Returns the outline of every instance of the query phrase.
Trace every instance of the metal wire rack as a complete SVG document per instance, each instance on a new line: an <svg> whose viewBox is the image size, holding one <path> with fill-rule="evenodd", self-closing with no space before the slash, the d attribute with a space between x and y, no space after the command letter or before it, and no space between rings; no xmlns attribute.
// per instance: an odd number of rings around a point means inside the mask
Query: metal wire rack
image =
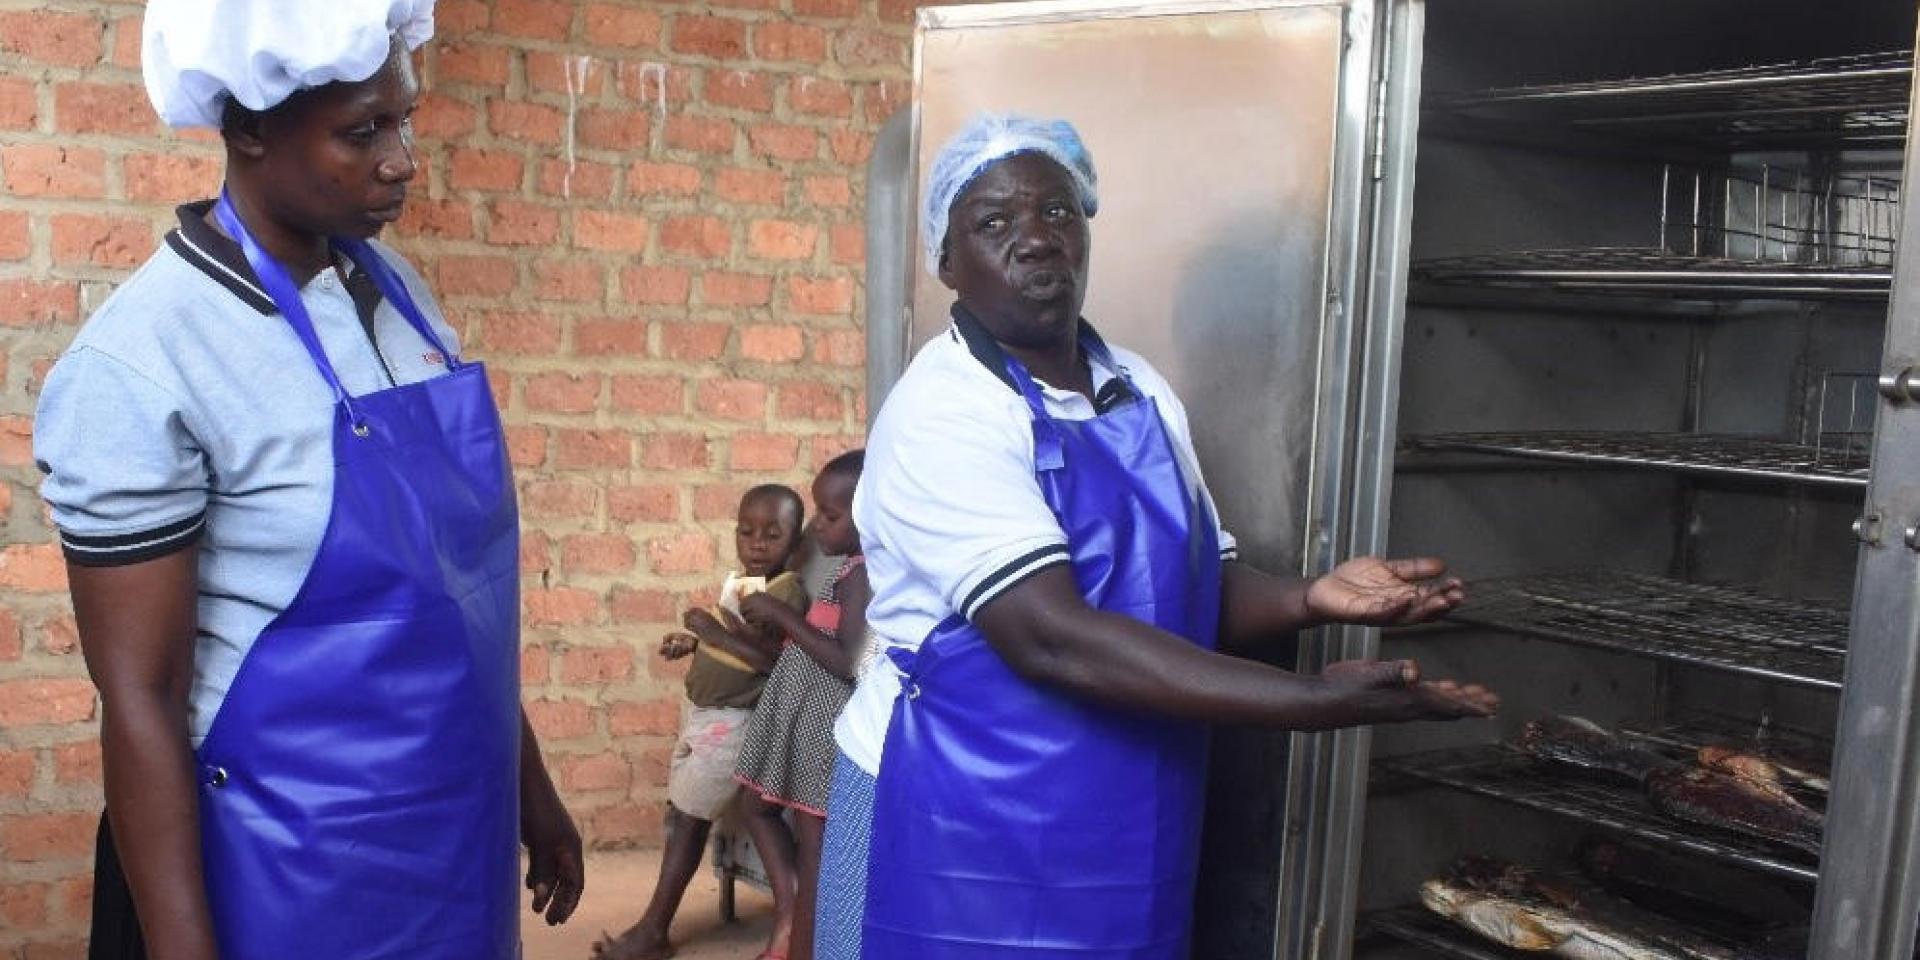
<svg viewBox="0 0 1920 960"><path fill-rule="evenodd" d="M1411 267L1415 279L1436 284L1514 289L1544 289L1569 293L1716 298L1726 297L1855 300L1884 300L1891 291L1891 269L1885 266L1824 263L1790 263L1683 254L1660 248L1598 247L1561 250L1535 250L1499 254L1421 260Z"/></svg>
<svg viewBox="0 0 1920 960"><path fill-rule="evenodd" d="M1816 173L1759 161L1737 164L1662 164L1650 246L1550 249L1424 260L1413 265L1413 275L1426 283L1496 289L1703 299L1760 298L1879 300L1890 295L1892 262L1900 225L1901 184L1897 178L1823 169Z"/></svg>
<svg viewBox="0 0 1920 960"><path fill-rule="evenodd" d="M1646 840L1712 859L1803 882L1817 882L1818 867L1764 842L1735 834L1680 824L1662 817L1634 787L1557 775L1526 756L1500 744L1494 744L1378 760L1379 767L1398 774L1574 820L1588 826Z"/></svg>
<svg viewBox="0 0 1920 960"><path fill-rule="evenodd" d="M1847 637L1847 612L1840 608L1775 598L1736 587L1689 583L1617 571L1584 571L1475 581L1469 587L1473 600L1448 615L1449 619L1497 630L1834 691L1841 688Z"/></svg>
<svg viewBox="0 0 1920 960"><path fill-rule="evenodd" d="M1505 456L1657 469L1687 473L1848 487L1865 487L1870 476L1866 450L1850 446L1824 447L1752 435L1613 432L1607 431L1541 431L1418 435L1406 438L1417 449L1461 451Z"/></svg>
<svg viewBox="0 0 1920 960"><path fill-rule="evenodd" d="M1623 737L1667 752L1690 755L1703 746L1734 744L1763 746L1829 763L1833 748L1829 740L1809 732L1776 725L1763 716L1759 721L1722 714L1704 713L1684 716L1672 722L1660 724L1628 721L1619 725L1618 730Z"/></svg>
<svg viewBox="0 0 1920 960"><path fill-rule="evenodd" d="M1913 70L1911 50L1654 77L1498 89L1433 99L1432 107L1469 116L1531 120L1558 120L1581 128L1732 147L1784 146L1817 143L1896 146L1904 140Z"/></svg>
<svg viewBox="0 0 1920 960"><path fill-rule="evenodd" d="M1819 391L1805 403L1802 430L1810 434L1821 462L1837 465L1843 463L1856 464L1863 468L1869 467L1875 416L1878 408L1877 376L1873 374L1832 371L1821 374Z"/></svg>
<svg viewBox="0 0 1920 960"><path fill-rule="evenodd" d="M1374 913L1362 918L1368 929L1454 960L1524 960L1529 954L1492 944L1420 907L1408 907Z"/></svg>
<svg viewBox="0 0 1920 960"><path fill-rule="evenodd" d="M1661 249L1699 258L1712 257L1721 263L1827 265L1890 269L1898 234L1901 185L1897 178L1837 173L1815 176L1802 170L1763 162L1723 167L1663 164L1660 187L1661 203L1658 244Z"/></svg>

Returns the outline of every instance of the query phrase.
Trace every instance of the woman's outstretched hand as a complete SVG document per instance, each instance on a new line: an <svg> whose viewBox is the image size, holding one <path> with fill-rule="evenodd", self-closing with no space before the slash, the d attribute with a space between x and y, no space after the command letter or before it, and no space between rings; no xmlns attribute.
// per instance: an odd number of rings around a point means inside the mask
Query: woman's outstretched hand
<svg viewBox="0 0 1920 960"><path fill-rule="evenodd" d="M1384 626L1420 623L1444 615L1465 600L1464 586L1458 579L1445 577L1446 567L1441 559L1426 557L1388 560L1376 557L1359 557L1341 564L1328 573L1312 581L1307 594L1307 609L1317 620Z"/></svg>
<svg viewBox="0 0 1920 960"><path fill-rule="evenodd" d="M1500 707L1500 696L1482 685L1445 680L1422 681L1418 664L1411 660L1347 660L1328 664L1321 673L1322 679L1351 693L1357 699L1368 704L1366 722L1388 722L1412 720L1450 720L1494 716Z"/></svg>

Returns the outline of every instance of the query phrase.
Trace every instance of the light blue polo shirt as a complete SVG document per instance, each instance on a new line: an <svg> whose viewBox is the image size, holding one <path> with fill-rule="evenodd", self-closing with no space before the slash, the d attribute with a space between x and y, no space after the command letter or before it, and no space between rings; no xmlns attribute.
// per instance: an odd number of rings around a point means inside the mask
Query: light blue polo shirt
<svg viewBox="0 0 1920 960"><path fill-rule="evenodd" d="M152 559L199 543L198 620L188 726L195 745L205 736L245 656L264 627L290 603L312 565L330 514L333 478L331 390L250 269L239 247L204 221L210 201L180 207L180 225L150 259L93 313L48 375L36 413L33 451L45 478L41 487L69 562L81 565L120 565ZM442 375L446 363L360 273L326 270L300 292L324 348L346 391L358 395ZM376 244L450 349L459 349L424 281L389 248Z"/></svg>

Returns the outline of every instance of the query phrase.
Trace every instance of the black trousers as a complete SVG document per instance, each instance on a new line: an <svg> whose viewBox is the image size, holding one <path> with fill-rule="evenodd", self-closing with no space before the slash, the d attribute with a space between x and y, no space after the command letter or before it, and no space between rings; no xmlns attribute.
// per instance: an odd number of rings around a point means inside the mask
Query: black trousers
<svg viewBox="0 0 1920 960"><path fill-rule="evenodd" d="M107 818L103 813L97 835L91 924L88 960L146 960L146 951L132 895L113 842Z"/></svg>

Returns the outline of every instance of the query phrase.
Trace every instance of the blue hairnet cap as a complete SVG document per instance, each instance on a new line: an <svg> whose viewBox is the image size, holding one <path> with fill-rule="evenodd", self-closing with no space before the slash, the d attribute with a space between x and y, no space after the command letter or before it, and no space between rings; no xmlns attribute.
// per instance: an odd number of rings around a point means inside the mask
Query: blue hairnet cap
<svg viewBox="0 0 1920 960"><path fill-rule="evenodd" d="M942 245L947 233L950 208L963 191L994 163L1018 154L1039 153L1055 161L1070 174L1084 215L1091 218L1098 210L1097 178L1090 154L1074 126L1065 120L1046 120L1011 114L982 113L975 116L941 148L931 167L923 198L921 225L927 270L937 272Z"/></svg>

